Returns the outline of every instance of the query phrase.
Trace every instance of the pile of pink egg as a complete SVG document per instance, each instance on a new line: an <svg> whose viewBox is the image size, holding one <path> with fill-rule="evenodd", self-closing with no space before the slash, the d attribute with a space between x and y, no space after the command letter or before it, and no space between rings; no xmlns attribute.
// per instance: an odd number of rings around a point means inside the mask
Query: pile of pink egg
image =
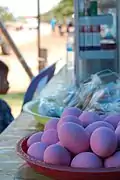
<svg viewBox="0 0 120 180"><path fill-rule="evenodd" d="M92 112L82 111L77 108L74 107L70 108L66 108L60 118L54 118L49 120L46 124L43 132L38 132L34 134L28 139L27 143L28 149L27 154L32 157L38 160L52 165L67 166L74 168L111 168L116 167L114 168L120 167L120 149L119 151L120 145L120 114L106 116L99 116L96 112Z"/></svg>

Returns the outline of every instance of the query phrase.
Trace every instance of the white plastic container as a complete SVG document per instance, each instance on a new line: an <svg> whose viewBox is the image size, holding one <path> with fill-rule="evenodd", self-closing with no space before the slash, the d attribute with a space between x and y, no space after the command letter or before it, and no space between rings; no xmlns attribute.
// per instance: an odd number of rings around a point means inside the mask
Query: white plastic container
<svg viewBox="0 0 120 180"><path fill-rule="evenodd" d="M74 51L73 53L74 49L74 37L73 33L69 33L68 35L66 48L67 54L66 61L67 59L66 65L67 63L67 69L74 69Z"/></svg>

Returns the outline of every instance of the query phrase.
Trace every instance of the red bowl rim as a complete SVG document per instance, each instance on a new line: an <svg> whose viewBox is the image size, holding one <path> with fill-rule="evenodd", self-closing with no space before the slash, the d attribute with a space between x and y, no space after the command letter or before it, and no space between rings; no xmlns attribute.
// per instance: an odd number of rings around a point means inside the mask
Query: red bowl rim
<svg viewBox="0 0 120 180"><path fill-rule="evenodd" d="M85 173L83 172L88 173L105 173L116 172L120 172L120 168L100 168L96 169L88 168L75 168L63 166L58 166L47 164L32 157L27 154L23 151L22 146L23 142L27 140L31 135L27 136L21 139L17 144L17 149L16 147L17 153L22 159L31 164L34 165L44 168L52 170L61 171L73 172L76 173L74 172Z"/></svg>

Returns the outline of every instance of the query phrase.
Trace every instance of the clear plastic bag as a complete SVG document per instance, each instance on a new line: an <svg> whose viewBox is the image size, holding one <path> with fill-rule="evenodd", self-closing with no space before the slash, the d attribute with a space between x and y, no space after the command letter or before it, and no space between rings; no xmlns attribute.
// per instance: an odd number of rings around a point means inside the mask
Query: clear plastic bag
<svg viewBox="0 0 120 180"><path fill-rule="evenodd" d="M60 86L57 86L55 91L52 96L51 94L50 96L48 95L43 97L39 99L40 103L39 104L38 111L41 115L53 117L60 117L65 107L71 106L70 105L70 103L74 102L72 100L72 99L75 95L77 90L75 86L74 85L70 86L67 87L61 84L58 85ZM75 104L77 103L73 103L72 105Z"/></svg>
<svg viewBox="0 0 120 180"><path fill-rule="evenodd" d="M38 111L41 115L45 116L54 117L60 117L63 110L63 107L55 101L55 97L49 97L47 98L43 98L41 99L38 107Z"/></svg>
<svg viewBox="0 0 120 180"><path fill-rule="evenodd" d="M78 88L74 85L75 86L71 86L71 87L67 89L67 94L63 102L65 106L70 107L76 106L79 102L80 98L79 97L80 89Z"/></svg>
<svg viewBox="0 0 120 180"><path fill-rule="evenodd" d="M93 110L97 112L100 112L102 114L109 114L107 115L111 114L115 114L120 113L120 102L115 102L111 103L104 103L102 104L98 103L94 104L94 106Z"/></svg>
<svg viewBox="0 0 120 180"><path fill-rule="evenodd" d="M80 87L79 88L74 85L75 84L69 85L64 84L66 83L58 83L54 92L50 96L48 95L41 98L40 99L39 109L39 113L46 116L56 117L60 117L65 107L73 107L75 106L81 109L91 111L96 111L100 113L100 114L120 112L120 80L118 74L108 69L95 74L85 81L80 83Z"/></svg>
<svg viewBox="0 0 120 180"><path fill-rule="evenodd" d="M89 103L92 97L92 96L97 89L99 89L102 83L102 82L96 73L95 75L94 75L91 76L91 79L88 80L88 82L85 82L81 83L79 93L79 101L77 105L77 107L82 107L84 110Z"/></svg>
<svg viewBox="0 0 120 180"><path fill-rule="evenodd" d="M95 92L91 99L91 100L88 105L86 109L87 110L94 109L95 111L99 111L109 113L107 114L113 113L111 114L116 113L120 113L120 81L118 80L115 82L109 83L105 85L99 90Z"/></svg>

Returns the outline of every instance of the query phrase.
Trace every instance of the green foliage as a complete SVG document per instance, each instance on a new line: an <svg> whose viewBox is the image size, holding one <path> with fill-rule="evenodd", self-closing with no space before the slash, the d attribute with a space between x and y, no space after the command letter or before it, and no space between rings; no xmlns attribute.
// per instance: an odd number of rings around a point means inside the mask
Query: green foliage
<svg viewBox="0 0 120 180"><path fill-rule="evenodd" d="M14 16L13 15L9 10L7 7L0 7L0 20L2 20L4 22L9 21L13 21L14 20Z"/></svg>
<svg viewBox="0 0 120 180"><path fill-rule="evenodd" d="M73 0L62 0L57 7L53 9L54 15L55 13L57 17L57 15L67 16L71 15L73 12Z"/></svg>
<svg viewBox="0 0 120 180"><path fill-rule="evenodd" d="M50 21L50 19L54 16L58 19L65 19L63 18L71 15L72 15L74 11L73 0L61 0L59 4L54 8L53 9L46 13L41 16L41 20L46 21Z"/></svg>

